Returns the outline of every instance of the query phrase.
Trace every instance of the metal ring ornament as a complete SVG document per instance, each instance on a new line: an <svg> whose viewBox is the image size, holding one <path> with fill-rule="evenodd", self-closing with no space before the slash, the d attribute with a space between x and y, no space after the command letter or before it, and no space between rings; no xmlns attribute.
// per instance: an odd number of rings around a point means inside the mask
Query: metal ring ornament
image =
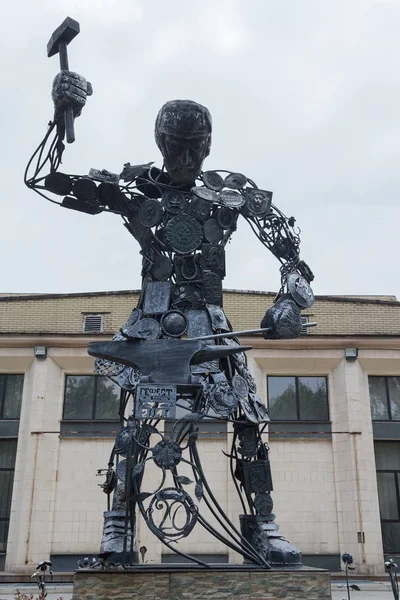
<svg viewBox="0 0 400 600"><path fill-rule="evenodd" d="M173 540L177 540L188 536L194 528L198 518L198 508L190 496L185 491L174 488L166 488L156 493L151 501L146 513L147 526L159 537ZM160 524L156 525L153 516L156 508L159 512L164 509ZM183 525L178 525L177 519L179 518L178 512L182 512L180 509L184 510L185 519Z"/></svg>
<svg viewBox="0 0 400 600"><path fill-rule="evenodd" d="M163 314L160 321L162 332L170 337L178 338L185 334L187 330L188 326L188 321L184 313L178 310L170 310Z"/></svg>
<svg viewBox="0 0 400 600"><path fill-rule="evenodd" d="M314 301L314 295L310 285L306 280L306 279L297 273L291 273L287 279L287 285L288 291L294 300L300 307L305 308L309 308L313 305Z"/></svg>

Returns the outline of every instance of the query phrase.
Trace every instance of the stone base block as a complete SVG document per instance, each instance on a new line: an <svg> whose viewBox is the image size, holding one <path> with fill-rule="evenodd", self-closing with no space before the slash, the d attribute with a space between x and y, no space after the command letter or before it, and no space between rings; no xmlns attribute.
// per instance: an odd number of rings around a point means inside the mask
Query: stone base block
<svg viewBox="0 0 400 600"><path fill-rule="evenodd" d="M331 600L331 587L330 572L305 567L295 568L283 568L270 570L244 565L213 566L208 569L191 567L184 565L142 565L122 571L110 571L80 570L75 573L73 600L248 600Z"/></svg>

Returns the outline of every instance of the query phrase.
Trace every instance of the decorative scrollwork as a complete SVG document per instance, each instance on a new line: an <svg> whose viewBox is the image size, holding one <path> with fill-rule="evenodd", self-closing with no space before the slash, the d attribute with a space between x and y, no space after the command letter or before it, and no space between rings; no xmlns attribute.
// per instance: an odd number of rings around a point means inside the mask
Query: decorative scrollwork
<svg viewBox="0 0 400 600"><path fill-rule="evenodd" d="M187 492L173 488L165 488L157 493L152 500L146 512L146 518L148 526L157 536L175 541L188 536L193 529L198 519L198 508ZM155 510L162 511L161 519L158 525L154 522L154 516Z"/></svg>

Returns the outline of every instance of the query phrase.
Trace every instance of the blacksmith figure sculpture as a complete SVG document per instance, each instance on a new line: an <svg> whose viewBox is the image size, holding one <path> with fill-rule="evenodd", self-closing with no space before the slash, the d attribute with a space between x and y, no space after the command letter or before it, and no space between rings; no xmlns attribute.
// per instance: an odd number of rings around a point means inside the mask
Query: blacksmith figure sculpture
<svg viewBox="0 0 400 600"><path fill-rule="evenodd" d="M268 449L262 435L270 419L264 404L256 393L255 381L248 370L245 351L223 311L222 281L225 275L225 246L236 229L238 218L244 218L264 246L279 260L282 284L274 303L261 321L264 337L274 339L299 337L301 330L301 309L313 305L312 272L299 255L299 233L293 217L288 219L272 202L272 192L259 189L246 175L222 170L202 171L203 160L210 154L212 123L208 108L190 100L167 101L156 116L155 139L164 160L161 169L150 163L134 166L126 163L120 174L92 169L87 176L69 175L59 172L65 139L73 141L73 120L80 114L93 87L82 76L68 71L67 62L53 82L54 117L41 144L29 162L25 176L26 186L61 206L93 215L106 211L120 215L128 232L138 241L142 258L142 286L139 300L126 323L110 342L89 343L89 354L96 356L95 373L111 378L121 386L120 410L121 428L112 451L103 488L108 496L101 550L102 559L129 564L137 563L136 516L138 510L153 533L173 551L207 567L205 563L180 551L174 542L189 535L196 523L251 562L266 567L301 563L301 552L278 533L271 496L272 486ZM218 503L204 473L197 445L200 424L210 418L233 423L233 444L228 456L231 473L243 510L238 526L232 523ZM146 465L151 459L160 470L160 483L155 491L146 487ZM201 505L205 504L218 523L218 529L202 514ZM190 464L193 480L180 473ZM128 400L133 399L133 411L127 415Z"/></svg>

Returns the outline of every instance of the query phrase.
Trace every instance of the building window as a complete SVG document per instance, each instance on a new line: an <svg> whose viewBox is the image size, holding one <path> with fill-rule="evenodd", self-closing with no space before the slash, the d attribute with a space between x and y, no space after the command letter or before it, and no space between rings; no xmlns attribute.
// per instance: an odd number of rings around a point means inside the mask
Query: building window
<svg viewBox="0 0 400 600"><path fill-rule="evenodd" d="M65 420L116 420L120 417L118 415L120 392L120 387L115 383L105 377L93 375L67 375L66 379L63 418Z"/></svg>
<svg viewBox="0 0 400 600"><path fill-rule="evenodd" d="M0 439L0 553L6 553L6 548L10 515L15 463L15 459L17 446L17 440Z"/></svg>
<svg viewBox="0 0 400 600"><path fill-rule="evenodd" d="M375 442L375 455L380 512L383 544L384 553L396 553L400 552L400 451L400 442Z"/></svg>
<svg viewBox="0 0 400 600"><path fill-rule="evenodd" d="M268 388L268 397L269 413L272 420L281 421L328 421L329 417L327 383L326 377L274 376L268 376L267 380Z"/></svg>
<svg viewBox="0 0 400 600"><path fill-rule="evenodd" d="M94 314L83 314L83 333L102 333L104 329L104 313L98 313Z"/></svg>
<svg viewBox="0 0 400 600"><path fill-rule="evenodd" d="M369 376L369 386L371 410L372 420L377 421L400 421L400 377L396 376Z"/></svg>
<svg viewBox="0 0 400 600"><path fill-rule="evenodd" d="M6 374L0 374L0 419L18 420L20 415L23 387L24 375Z"/></svg>

